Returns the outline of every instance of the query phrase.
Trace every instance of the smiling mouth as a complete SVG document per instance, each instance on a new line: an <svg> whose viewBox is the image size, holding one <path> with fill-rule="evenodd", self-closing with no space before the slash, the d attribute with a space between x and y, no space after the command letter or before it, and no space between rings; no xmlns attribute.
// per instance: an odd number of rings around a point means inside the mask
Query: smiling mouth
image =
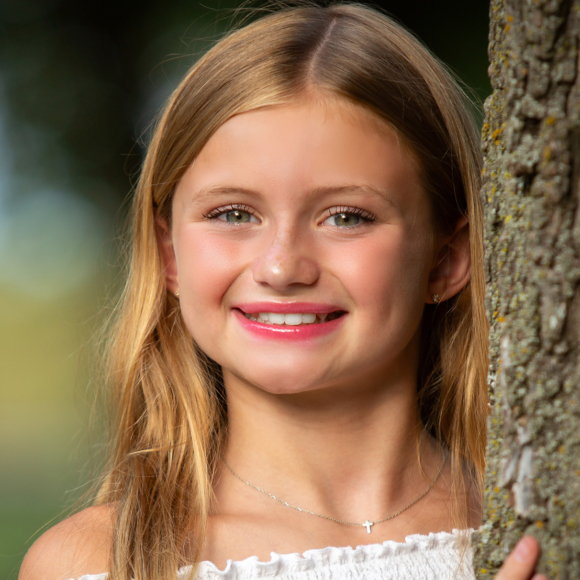
<svg viewBox="0 0 580 580"><path fill-rule="evenodd" d="M323 323L333 321L347 313L344 311L335 311L333 312L320 314L308 313L274 313L270 312L252 313L242 312L247 319L265 324L284 326L303 326Z"/></svg>

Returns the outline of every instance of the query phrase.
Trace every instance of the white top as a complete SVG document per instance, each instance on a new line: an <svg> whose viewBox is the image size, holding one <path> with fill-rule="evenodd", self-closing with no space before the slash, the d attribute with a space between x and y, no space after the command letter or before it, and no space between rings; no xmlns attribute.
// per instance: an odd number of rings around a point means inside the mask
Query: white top
<svg viewBox="0 0 580 580"><path fill-rule="evenodd" d="M386 541L381 544L362 545L354 549L350 547L315 549L304 552L302 556L296 553L280 555L272 552L270 562L260 562L256 556L240 561L228 561L224 570L219 570L213 563L206 561L199 564L194 580L252 580L258 578L276 578L291 580L475 580L472 564L472 551L470 543L465 542L467 548L461 557L462 538L470 539L473 530L453 530L453 533L444 532L432 533L427 536L418 534L407 536L404 542ZM83 576L77 580L107 580L107 573ZM176 580L186 580L191 567L184 567L177 573Z"/></svg>

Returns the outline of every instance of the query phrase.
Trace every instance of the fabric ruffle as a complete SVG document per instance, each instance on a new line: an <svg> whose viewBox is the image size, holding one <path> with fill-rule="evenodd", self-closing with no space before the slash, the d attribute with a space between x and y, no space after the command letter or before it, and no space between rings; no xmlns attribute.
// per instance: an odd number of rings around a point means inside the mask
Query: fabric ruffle
<svg viewBox="0 0 580 580"><path fill-rule="evenodd" d="M197 568L196 580L248 580L256 578L282 578L288 580L430 580L473 579L472 563L472 552L469 541L473 530L453 530L453 533L441 532L424 535L417 534L406 537L405 542L386 541L381 544L362 545L357 547L332 547L310 550L303 553L283 554L271 553L271 561L261 563L256 556L240 561L228 560L225 569L220 570L211 562L201 562ZM190 567L180 569L178 580L186 580ZM461 558L462 544L467 548Z"/></svg>
<svg viewBox="0 0 580 580"><path fill-rule="evenodd" d="M211 562L205 561L198 565L194 580L252 580L258 578L277 578L288 580L475 580L472 565L472 550L469 541L473 530L454 530L450 532L441 532L424 535L418 534L407 536L404 542L386 541L380 544L363 545L356 547L331 547L309 550L303 553L282 554L272 553L270 561L262 562L255 556L239 561L228 560L225 569L221 570ZM189 580L192 568L188 566L179 570L175 580ZM107 573L96 575L86 575L76 580L107 580Z"/></svg>

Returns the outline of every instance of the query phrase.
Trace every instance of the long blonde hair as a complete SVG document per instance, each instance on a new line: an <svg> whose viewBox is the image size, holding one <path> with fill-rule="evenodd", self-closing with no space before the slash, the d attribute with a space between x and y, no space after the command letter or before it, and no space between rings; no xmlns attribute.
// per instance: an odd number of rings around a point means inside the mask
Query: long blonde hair
<svg viewBox="0 0 580 580"><path fill-rule="evenodd" d="M110 574L113 580L174 580L177 568L199 558L212 496L212 481L223 443L227 416L220 368L197 347L185 327L175 297L165 289L163 266L156 240L155 223L156 214L171 223L172 196L177 183L215 130L233 115L260 107L291 102L311 91L350 102L391 125L418 158L423 181L431 203L437 229L449 233L463 214L470 218L472 274L471 283L454 298L426 308L423 321L422 358L418 384L418 403L424 426L451 452L454 491L459 498L469 484L480 485L484 464L487 405L486 377L487 371L482 242L482 214L478 199L479 159L477 134L463 93L447 70L409 33L386 16L357 4L322 7L310 5L281 9L227 35L194 65L170 98L154 132L132 206L131 251L127 282L117 310L116 322L110 339L109 374L116 412L110 464L96 501L116 505L116 522Z"/></svg>

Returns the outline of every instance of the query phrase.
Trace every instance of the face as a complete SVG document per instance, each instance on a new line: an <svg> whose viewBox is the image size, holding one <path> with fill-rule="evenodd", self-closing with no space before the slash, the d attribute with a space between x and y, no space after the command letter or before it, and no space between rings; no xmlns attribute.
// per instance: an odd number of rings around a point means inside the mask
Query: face
<svg viewBox="0 0 580 580"><path fill-rule="evenodd" d="M181 310L186 325L198 345L223 368L225 383L240 382L273 393L295 393L331 387L359 388L387 383L416 374L418 331L425 302L429 299L439 245L433 233L429 204L411 155L393 133L347 104L303 102L290 106L268 107L234 116L218 129L183 176L174 195L171 232L160 226L160 239L170 291L179 288Z"/></svg>

